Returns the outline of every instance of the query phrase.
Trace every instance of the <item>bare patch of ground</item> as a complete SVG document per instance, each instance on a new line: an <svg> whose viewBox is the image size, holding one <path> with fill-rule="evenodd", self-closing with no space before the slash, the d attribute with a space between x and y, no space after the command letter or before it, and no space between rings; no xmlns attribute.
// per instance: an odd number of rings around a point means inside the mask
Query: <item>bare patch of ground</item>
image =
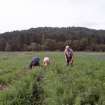
<svg viewBox="0 0 105 105"><path fill-rule="evenodd" d="M6 90L7 88L7 86L3 84L0 84L0 91Z"/></svg>

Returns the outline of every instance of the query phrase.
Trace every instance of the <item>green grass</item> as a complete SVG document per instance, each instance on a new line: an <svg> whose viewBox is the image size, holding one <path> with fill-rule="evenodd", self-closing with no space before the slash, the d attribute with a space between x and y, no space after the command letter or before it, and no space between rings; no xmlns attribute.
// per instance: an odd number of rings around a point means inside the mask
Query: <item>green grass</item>
<svg viewBox="0 0 105 105"><path fill-rule="evenodd" d="M74 65L73 67L69 66L66 66L64 57L63 52L0 52L0 84L4 85L7 87L0 91L0 105L105 105L105 53L95 53L79 52L75 52L75 60ZM37 55L41 57L41 64L44 56L49 56L51 59L51 64L47 68L43 67L37 67L31 70L28 69L28 66L33 56ZM36 79L41 76L43 78L39 81Z"/></svg>

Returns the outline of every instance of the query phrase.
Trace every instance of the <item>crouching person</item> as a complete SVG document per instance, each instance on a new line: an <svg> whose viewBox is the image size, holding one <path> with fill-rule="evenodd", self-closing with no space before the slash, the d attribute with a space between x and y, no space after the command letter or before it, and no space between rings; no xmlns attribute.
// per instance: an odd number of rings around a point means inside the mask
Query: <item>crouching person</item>
<svg viewBox="0 0 105 105"><path fill-rule="evenodd" d="M43 61L43 65L46 66L48 66L50 63L50 58L48 57L44 57Z"/></svg>
<svg viewBox="0 0 105 105"><path fill-rule="evenodd" d="M40 66L40 58L38 57L33 57L31 62L29 66L30 69L32 69L32 67L36 66Z"/></svg>

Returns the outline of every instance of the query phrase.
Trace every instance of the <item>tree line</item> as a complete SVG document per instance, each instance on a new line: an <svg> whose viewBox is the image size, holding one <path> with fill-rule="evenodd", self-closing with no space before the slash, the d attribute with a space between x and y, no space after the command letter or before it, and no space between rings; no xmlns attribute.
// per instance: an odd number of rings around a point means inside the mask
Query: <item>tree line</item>
<svg viewBox="0 0 105 105"><path fill-rule="evenodd" d="M105 30L100 30L90 29L82 27L64 27L60 28L56 27L55 28L49 27L40 27L36 28L32 28L28 30L16 31L11 32L7 32L0 34L0 51L38 51L42 50L51 51L60 51L64 50L65 45L69 44L75 51L105 51Z"/></svg>

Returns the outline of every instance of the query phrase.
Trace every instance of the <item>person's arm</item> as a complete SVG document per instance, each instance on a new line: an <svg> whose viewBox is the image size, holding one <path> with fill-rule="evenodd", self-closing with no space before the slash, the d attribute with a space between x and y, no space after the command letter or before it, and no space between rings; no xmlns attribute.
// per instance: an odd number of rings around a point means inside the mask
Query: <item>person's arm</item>
<svg viewBox="0 0 105 105"><path fill-rule="evenodd" d="M72 49L72 54L71 63L73 63L74 59L74 53Z"/></svg>
<svg viewBox="0 0 105 105"><path fill-rule="evenodd" d="M32 60L31 63L29 65L29 69L32 69Z"/></svg>
<svg viewBox="0 0 105 105"><path fill-rule="evenodd" d="M66 53L66 49L64 52L65 60L67 60Z"/></svg>

